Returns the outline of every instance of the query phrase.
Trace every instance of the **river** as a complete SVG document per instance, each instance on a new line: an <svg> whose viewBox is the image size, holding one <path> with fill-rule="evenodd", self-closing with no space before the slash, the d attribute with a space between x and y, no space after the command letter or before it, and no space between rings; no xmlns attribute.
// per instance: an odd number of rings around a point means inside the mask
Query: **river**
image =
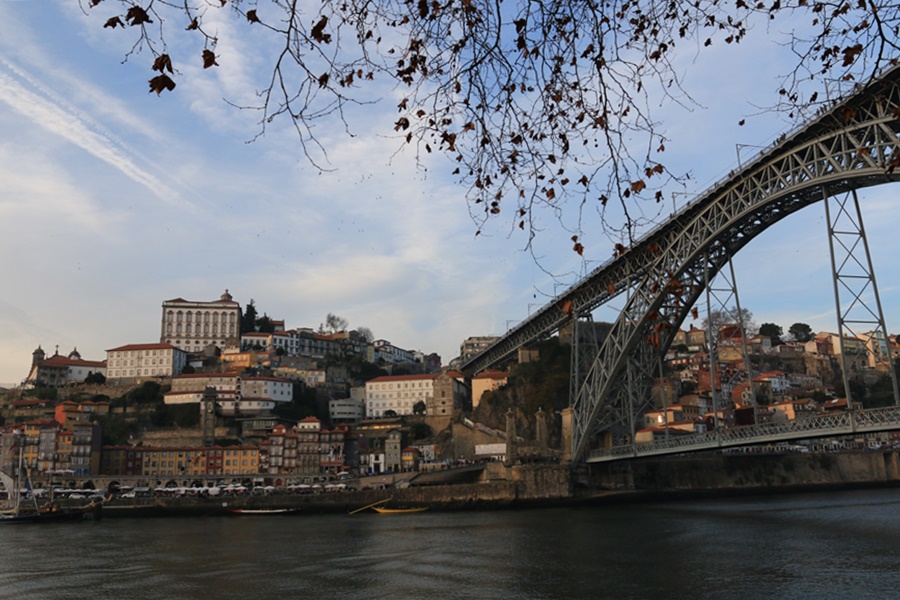
<svg viewBox="0 0 900 600"><path fill-rule="evenodd" d="M118 519L70 524L8 525L0 528L0 598L21 600L108 599L142 600L311 598L356 599L489 599L626 598L752 599L891 598L900 595L900 489L875 490L560 509L444 513L434 512L391 516L374 514Z"/></svg>

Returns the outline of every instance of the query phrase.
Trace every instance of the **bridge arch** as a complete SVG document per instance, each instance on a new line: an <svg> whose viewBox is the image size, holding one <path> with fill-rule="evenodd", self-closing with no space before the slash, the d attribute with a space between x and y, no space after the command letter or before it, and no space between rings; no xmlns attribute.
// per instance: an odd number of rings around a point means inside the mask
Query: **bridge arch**
<svg viewBox="0 0 900 600"><path fill-rule="evenodd" d="M510 358L519 347L543 338L628 291L626 304L572 397L572 457L576 460L584 451L592 431L617 425L624 428L628 412L650 395L641 389L642 377L665 350L708 282L737 252L763 231L792 213L829 197L900 180L900 130L900 67L894 68L800 128L779 138L773 146L759 154L754 161L733 172L620 255L601 266L511 330L481 354L462 366L463 370L474 374Z"/></svg>
<svg viewBox="0 0 900 600"><path fill-rule="evenodd" d="M577 458L584 450L592 431L605 428L634 429L627 420L648 397L645 373L665 350L708 282L732 256L768 227L806 206L838 194L898 180L893 171L900 161L900 95L897 90L900 72L896 69L793 135L780 138L776 146L739 172L732 174L641 241L634 251L633 266L622 278L607 280L609 298L629 288L630 296L573 399L573 457ZM601 305L606 299L592 299Z"/></svg>

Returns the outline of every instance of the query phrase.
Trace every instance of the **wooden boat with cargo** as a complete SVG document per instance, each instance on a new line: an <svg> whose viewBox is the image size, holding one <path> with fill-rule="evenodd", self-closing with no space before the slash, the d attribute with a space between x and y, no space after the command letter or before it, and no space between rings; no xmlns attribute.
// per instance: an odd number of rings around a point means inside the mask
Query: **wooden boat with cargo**
<svg viewBox="0 0 900 600"><path fill-rule="evenodd" d="M93 516L95 520L99 520L102 508L102 501L92 502L83 506L74 507L58 506L52 502L44 505L39 505L34 491L32 487L28 470L22 463L20 450L20 459L19 474L24 474L25 493L20 489L18 477L14 479L0 470L0 485L5 488L8 505L6 509L0 510L0 525L8 524L61 522L74 522L83 520L87 515Z"/></svg>

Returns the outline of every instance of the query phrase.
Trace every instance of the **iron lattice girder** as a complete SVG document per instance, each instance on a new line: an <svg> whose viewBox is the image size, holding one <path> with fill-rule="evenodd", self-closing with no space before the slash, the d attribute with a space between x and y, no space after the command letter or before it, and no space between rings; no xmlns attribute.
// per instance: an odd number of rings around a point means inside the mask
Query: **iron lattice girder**
<svg viewBox="0 0 900 600"><path fill-rule="evenodd" d="M793 140L719 186L653 234L642 243L643 256L648 259L642 270L644 276L610 333L579 393L573 401L573 455L578 458L587 443L587 435L602 403L622 399L611 394L625 363L624 356L649 341L658 353L664 353L703 285L697 285L700 264L705 261L711 275L717 273L727 259L770 225L801 208L821 200L823 187L830 194L893 181L891 161L900 156L900 124L892 116L897 105L889 106L879 98L870 100L880 111L876 120L864 123L855 122L833 130L829 136L821 136L801 144ZM892 98L898 100L894 81ZM685 297L687 279L692 285ZM872 145L862 147L856 145L863 141Z"/></svg>
<svg viewBox="0 0 900 600"><path fill-rule="evenodd" d="M827 437L847 434L896 430L900 425L900 407L888 407L847 412L843 411L799 418L781 423L768 423L730 428L714 432L674 436L667 439L633 445L619 445L608 448L592 450L587 453L586 461L590 463L605 462L646 456L706 450L717 448L737 447L791 440Z"/></svg>
<svg viewBox="0 0 900 600"><path fill-rule="evenodd" d="M809 204L822 199L818 188L825 185L833 194L894 181L893 167L900 164L900 124L895 115L900 114L900 66L801 128L779 139L776 144L745 167L714 186L623 254L601 266L518 325L482 353L463 365L463 371L477 373L510 358L518 348L550 335L573 316L587 314L620 294L631 285L645 281L648 273L665 274L660 265L677 266L689 262L688 257L714 243L717 235L756 235L763 224L768 225ZM735 250L745 244L728 240Z"/></svg>

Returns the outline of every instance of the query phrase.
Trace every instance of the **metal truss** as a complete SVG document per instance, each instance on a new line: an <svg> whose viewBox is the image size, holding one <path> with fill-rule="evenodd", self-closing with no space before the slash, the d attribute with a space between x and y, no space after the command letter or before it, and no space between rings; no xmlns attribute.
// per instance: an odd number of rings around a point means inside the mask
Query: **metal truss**
<svg viewBox="0 0 900 600"><path fill-rule="evenodd" d="M595 463L666 454L690 452L784 441L893 430L900 428L900 407L893 407L822 414L776 424L772 423L734 427L722 430L683 435L646 443L621 445L589 451L585 457L587 463Z"/></svg>
<svg viewBox="0 0 900 600"><path fill-rule="evenodd" d="M585 453L596 430L614 431L621 440L634 434L636 415L650 395L641 396L646 380L706 285L727 263L730 258L761 232L792 213L823 199L822 190L832 195L898 180L894 171L900 163L900 67L896 68L796 131L783 136L749 164L725 178L621 254L596 270L510 331L481 354L462 366L464 371L477 372L511 357L518 347L550 335L575 315L584 315L630 289L626 304L603 342L576 395L570 400L573 411L572 454L575 462Z"/></svg>
<svg viewBox="0 0 900 600"><path fill-rule="evenodd" d="M830 198L823 188L823 193L833 277L835 300L838 318L838 331L842 371L845 393L850 407L852 399L850 380L854 374L858 375L864 368L885 365L892 380L894 403L900 404L897 379L893 366L886 327L857 195L855 191ZM864 345L856 340L867 340Z"/></svg>
<svg viewBox="0 0 900 600"><path fill-rule="evenodd" d="M749 351L746 341L746 325L740 301L732 260L728 258L728 269L722 269L714 281L707 278L706 291L708 329L707 333L710 362L711 387L714 414L718 425L718 410L730 403L730 393L736 385L746 379L750 392L750 405L756 406L756 399ZM736 342L740 344L744 367L743 371L736 369L729 372L720 362L720 347L727 346L735 347ZM713 316L716 311L726 316L728 320L723 323L715 324ZM723 328L717 325L729 325L723 336ZM719 400L719 390L723 399Z"/></svg>
<svg viewBox="0 0 900 600"><path fill-rule="evenodd" d="M722 182L624 255L620 264L610 266L603 276L621 275L621 279L608 285L607 297L615 290L633 285L634 291L608 335L578 394L573 399L573 456L577 459L587 448L591 430L614 415L625 417L635 405L623 406L622 374L630 363L647 352L664 353L704 286L705 278L715 276L738 250L775 222L812 203L821 200L821 189L826 184L830 194L894 181L892 163L900 158L900 123L892 116L895 109L900 110L899 70L893 70L889 79L856 97L841 109L788 138L743 170ZM838 116L852 113L866 121L848 120ZM638 264L627 256L633 253L642 261Z"/></svg>
<svg viewBox="0 0 900 600"><path fill-rule="evenodd" d="M460 367L466 372L476 373L513 358L518 348L551 335L575 315L585 315L619 295L631 285L653 280L666 280L666 269L684 263L699 249L716 243L710 236L721 236L720 245L736 248L773 223L803 207L821 199L819 187L826 184L832 194L897 180L893 170L900 162L898 131L900 125L894 115L900 106L900 68L895 68L801 128L781 138L739 171L717 183L661 226L638 241L624 253L603 264L513 328L483 352Z"/></svg>

